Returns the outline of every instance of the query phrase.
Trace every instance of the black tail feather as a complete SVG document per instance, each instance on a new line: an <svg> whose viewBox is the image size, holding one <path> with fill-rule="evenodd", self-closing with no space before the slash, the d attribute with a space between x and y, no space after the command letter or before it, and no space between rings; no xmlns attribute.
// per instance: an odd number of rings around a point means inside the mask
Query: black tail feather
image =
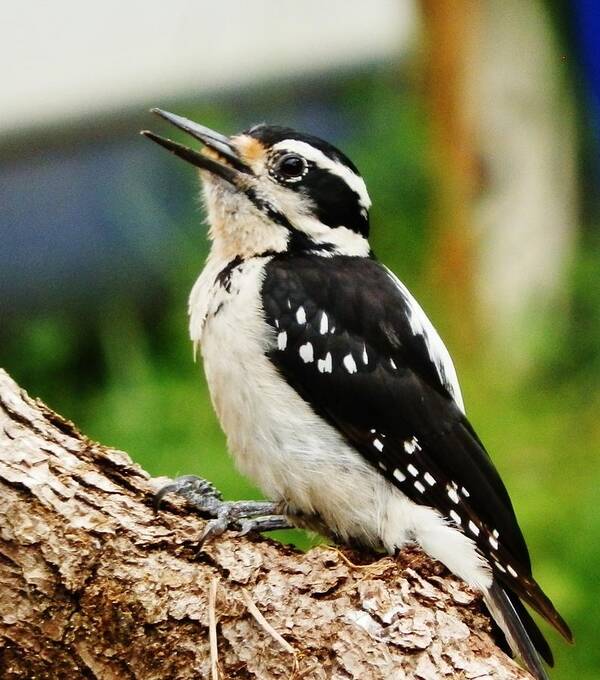
<svg viewBox="0 0 600 680"><path fill-rule="evenodd" d="M517 596L505 590L495 581L485 595L485 601L492 615L503 632L514 654L520 658L527 669L538 680L550 680L543 665L542 657L551 666L553 662L552 653L539 628L520 601Z"/></svg>
<svg viewBox="0 0 600 680"><path fill-rule="evenodd" d="M538 653L550 667L554 667L554 659L553 654L549 645L538 626L526 608L524 604L520 601L519 597L510 591L504 591L512 605L524 628Z"/></svg>

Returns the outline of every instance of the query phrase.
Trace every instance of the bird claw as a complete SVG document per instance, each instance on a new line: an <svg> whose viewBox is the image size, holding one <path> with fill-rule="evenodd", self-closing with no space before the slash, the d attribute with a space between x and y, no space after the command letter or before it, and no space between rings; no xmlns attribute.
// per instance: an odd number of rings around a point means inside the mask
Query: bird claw
<svg viewBox="0 0 600 680"><path fill-rule="evenodd" d="M192 475L188 475L176 478L173 482L164 486L155 494L153 504L156 511L160 509L165 496L171 493L176 493L184 498L197 510L212 517L216 517L219 509L223 502L221 492L208 480Z"/></svg>
<svg viewBox="0 0 600 680"><path fill-rule="evenodd" d="M234 530L240 535L245 535L251 532L266 531L292 527L289 521L281 512L281 505L270 501L223 501L222 495L210 481L190 475L177 478L171 483L161 488L154 497L154 504L155 510L159 509L165 496L170 493L175 493L186 499L196 510L209 517L199 540L200 551L206 542L222 534L227 530Z"/></svg>
<svg viewBox="0 0 600 680"><path fill-rule="evenodd" d="M228 516L207 520L205 527L198 540L198 547L200 552L204 545L204 544L212 539L221 535L228 529L237 529L237 523Z"/></svg>

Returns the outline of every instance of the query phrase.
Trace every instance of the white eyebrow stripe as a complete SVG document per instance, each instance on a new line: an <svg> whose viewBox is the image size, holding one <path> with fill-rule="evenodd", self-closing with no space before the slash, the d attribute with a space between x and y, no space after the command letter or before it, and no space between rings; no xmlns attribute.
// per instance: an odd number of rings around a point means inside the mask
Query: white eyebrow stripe
<svg viewBox="0 0 600 680"><path fill-rule="evenodd" d="M362 178L341 162L337 162L325 155L322 151L303 141L291 139L287 139L279 142L273 146L273 150L281 150L295 152L301 155L307 160L314 162L319 167L341 178L358 195L361 206L367 209L371 207L371 201L367 191L365 183Z"/></svg>

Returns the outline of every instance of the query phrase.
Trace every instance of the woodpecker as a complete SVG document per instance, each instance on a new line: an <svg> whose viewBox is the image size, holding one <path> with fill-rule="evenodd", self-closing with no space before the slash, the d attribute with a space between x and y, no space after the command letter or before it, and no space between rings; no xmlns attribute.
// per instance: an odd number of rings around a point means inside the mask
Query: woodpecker
<svg viewBox="0 0 600 680"><path fill-rule="evenodd" d="M370 198L363 178L352 161L330 143L289 128L260 124L230 138L175 114L153 108L154 112L204 145L199 151L144 130L144 135L200 169L212 247L205 266L193 288L189 303L191 339L201 353L212 401L237 465L271 500L224 503L211 484L193 477L181 477L158 494L176 491L213 516L203 539L230 526L261 530L291 526L315 529L337 540L393 552L413 542L480 593L513 652L538 680L548 678L543 663L554 664L550 647L523 603L530 606L570 642L571 630L532 576L530 556L507 491L483 444L467 419L454 365L438 333L405 285L376 258L368 242Z"/></svg>

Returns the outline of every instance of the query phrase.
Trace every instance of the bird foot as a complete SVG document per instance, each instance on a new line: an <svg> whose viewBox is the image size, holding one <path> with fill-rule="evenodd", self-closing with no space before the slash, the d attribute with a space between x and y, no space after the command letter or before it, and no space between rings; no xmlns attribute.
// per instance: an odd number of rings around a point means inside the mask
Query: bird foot
<svg viewBox="0 0 600 680"><path fill-rule="evenodd" d="M154 497L154 508L158 510L165 496L172 492L185 498L188 503L202 514L209 517L204 530L199 539L200 548L209 540L229 530L237 531L240 536L248 533L291 528L290 520L282 513L282 504L269 501L223 501L221 492L209 481L198 477L189 475L177 478L171 483L161 488Z"/></svg>

